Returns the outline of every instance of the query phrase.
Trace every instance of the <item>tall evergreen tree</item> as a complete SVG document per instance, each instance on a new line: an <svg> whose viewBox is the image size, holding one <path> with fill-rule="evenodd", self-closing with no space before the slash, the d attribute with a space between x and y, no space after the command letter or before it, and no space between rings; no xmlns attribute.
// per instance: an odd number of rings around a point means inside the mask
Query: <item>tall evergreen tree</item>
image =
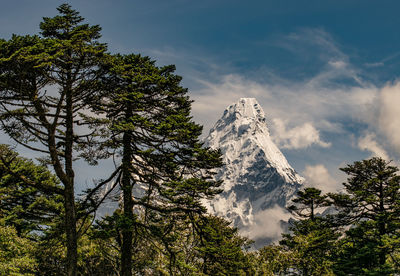
<svg viewBox="0 0 400 276"><path fill-rule="evenodd" d="M331 267L332 265L332 258L335 248L334 244L339 235L338 231L333 227L330 221L321 215L317 215L317 210L329 206L331 203L326 195L321 194L321 190L314 188L305 188L304 191L299 191L297 198L293 199L294 205L287 208L300 219L293 222L290 228L291 233L282 235L283 237L280 243L283 249L289 252L294 256L292 264L295 270L299 270L304 275L333 275Z"/></svg>
<svg viewBox="0 0 400 276"><path fill-rule="evenodd" d="M398 168L389 165L391 164L381 158L376 158L360 161L341 169L349 176L346 183L343 183L346 193L330 195L338 211L336 218L338 225L350 226L343 241L343 247L337 259L336 272L342 275L352 274L365 275L390 275L395 271L399 272L399 267L395 268L396 261L393 257L395 248L385 241L391 240L393 241L398 239L400 231L400 177L398 174Z"/></svg>
<svg viewBox="0 0 400 276"><path fill-rule="evenodd" d="M67 252L67 275L76 275L77 253L77 213L75 203L75 175L72 163L80 156L92 162L96 154L90 150L96 134L87 132L87 122L83 113L86 109L87 99L97 87L99 61L104 56L106 49L105 45L97 41L100 37L100 27L81 23L84 19L66 3L58 7L59 15L52 18L45 17L40 25L41 36L14 36L8 41L0 40L0 120L2 124L2 128L13 140L30 149L45 154L48 161L63 186L61 189L54 189L55 193L62 195L64 199L65 217L64 229L66 234Z"/></svg>
<svg viewBox="0 0 400 276"><path fill-rule="evenodd" d="M103 68L107 74L103 83L104 93L100 94L93 109L97 112L105 112L107 119L105 123L111 130L108 147L115 149L122 161L113 174L115 183L121 188L123 196L122 211L124 224L122 228L122 242L121 275L132 275L132 248L133 226L137 223L135 214L141 214L141 224L148 228L157 227L157 222L163 215L178 218L192 213L201 214L206 212L200 201L202 198L211 197L219 192L220 182L213 180L213 169L221 165L220 153L203 147L199 139L203 127L194 123L190 115L191 103L186 94L187 90L180 86L181 77L174 74L175 66L158 67L147 57L132 54L124 56L116 55ZM158 227L161 237L165 237L166 227Z"/></svg>
<svg viewBox="0 0 400 276"><path fill-rule="evenodd" d="M303 190L305 191L299 191L296 198L292 200L294 204L288 208L291 213L302 219L310 219L311 221L315 221L316 217L317 210L328 206L331 204L328 199L328 195L321 195L321 190L314 188L310 187Z"/></svg>
<svg viewBox="0 0 400 276"><path fill-rule="evenodd" d="M207 216L203 217L200 217L195 221L193 226L196 232L195 238L197 241L196 251L199 259L203 261L200 264L201 271L206 275L249 275L251 272L249 261L244 251L246 248L250 246L250 241L238 234L238 229L230 226L230 222L221 218L214 216Z"/></svg>

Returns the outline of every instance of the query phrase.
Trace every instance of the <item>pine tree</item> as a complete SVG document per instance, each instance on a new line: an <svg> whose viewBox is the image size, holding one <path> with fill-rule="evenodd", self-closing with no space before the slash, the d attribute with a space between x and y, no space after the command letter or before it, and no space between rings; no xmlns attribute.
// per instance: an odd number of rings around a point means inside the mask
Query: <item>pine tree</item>
<svg viewBox="0 0 400 276"><path fill-rule="evenodd" d="M305 188L304 191L299 191L296 198L292 200L295 204L288 207L289 211L294 214L299 218L304 219L309 219L314 222L316 218L316 213L318 209L326 207L331 204L329 200L327 195L321 195L321 190L314 188Z"/></svg>
<svg viewBox="0 0 400 276"><path fill-rule="evenodd" d="M290 229L291 233L287 234L283 234L283 239L279 242L283 249L291 253L294 257L294 264L295 270L299 270L304 275L333 275L331 268L332 264L332 256L334 253L336 240L339 235L338 231L333 227L330 220L316 213L318 209L325 208L331 204L327 195L321 195L321 190L314 188L305 188L306 190L298 192L298 197L292 200L296 204L289 207L288 209L297 216L300 220L292 222Z"/></svg>
<svg viewBox="0 0 400 276"><path fill-rule="evenodd" d="M202 261L199 265L202 272L206 275L249 275L250 271L250 263L244 251L251 245L250 241L246 238L239 236L238 229L230 226L230 222L222 218L211 216L200 217L195 221L193 226L196 232L195 238L197 241L196 249L198 256Z"/></svg>
<svg viewBox="0 0 400 276"><path fill-rule="evenodd" d="M289 250L283 246L275 245L267 245L255 252L250 255L251 259L252 265L254 272L253 274L258 276L265 275L298 275L297 265L299 261L296 252Z"/></svg>
<svg viewBox="0 0 400 276"><path fill-rule="evenodd" d="M30 149L44 154L48 162L61 182L62 188L53 189L55 193L63 196L65 215L64 230L66 234L67 252L67 275L76 275L77 253L77 212L75 204L75 175L72 162L81 156L91 162L97 157L95 152L91 151L96 135L95 133L87 131L88 122L83 113L86 109L89 96L93 93L96 88L99 77L99 63L105 54L106 46L97 41L100 37L100 27L82 24L83 18L66 3L58 7L59 15L52 18L45 17L40 25L41 36L14 36L8 41L0 40L0 120L2 124L2 128L13 140Z"/></svg>
<svg viewBox="0 0 400 276"><path fill-rule="evenodd" d="M397 168L381 158L373 158L366 160L360 161L341 169L349 176L346 183L343 183L346 193L338 194L331 194L330 197L334 200L334 204L339 211L335 217L338 224L351 227L346 233L346 238L341 241L343 245L337 258L336 273L343 275L347 274L370 275L391 275L395 271L399 272L399 267L396 268L394 255L396 248L391 245L398 239L400 231L400 178Z"/></svg>
<svg viewBox="0 0 400 276"><path fill-rule="evenodd" d="M120 187L123 196L122 211L122 242L121 275L132 275L132 252L133 226L139 224L148 229L150 235L157 233L159 238L166 238L169 228L159 224L158 221L164 221L163 216L173 217L177 219L181 216L185 217L192 213L201 214L205 212L200 200L220 192L218 188L221 183L213 180L213 169L221 165L220 153L203 147L199 139L203 128L193 122L190 115L191 103L186 94L187 90L180 86L181 77L174 74L175 66L157 67L150 58L137 55L114 55L102 68L107 73L103 82L104 93L98 94L98 100L93 102L94 112L105 112L107 120L96 120L110 130L107 148L115 150L121 161L111 178ZM141 215L139 222L134 212ZM98 191L99 187L92 191Z"/></svg>

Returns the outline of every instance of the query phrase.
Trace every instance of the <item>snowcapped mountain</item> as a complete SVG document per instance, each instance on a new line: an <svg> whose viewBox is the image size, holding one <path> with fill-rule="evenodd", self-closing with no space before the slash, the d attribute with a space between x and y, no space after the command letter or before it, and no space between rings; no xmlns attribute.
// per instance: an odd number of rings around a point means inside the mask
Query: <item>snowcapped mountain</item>
<svg viewBox="0 0 400 276"><path fill-rule="evenodd" d="M289 164L284 156L271 139L263 110L255 98L241 98L239 101L228 107L212 129L206 139L206 145L222 150L225 166L218 171L217 178L224 180L224 192L205 204L210 212L227 218L234 222L234 225L240 229L250 229L257 224L258 214L279 207L283 210L300 187L304 181ZM262 218L268 220L268 216Z"/></svg>

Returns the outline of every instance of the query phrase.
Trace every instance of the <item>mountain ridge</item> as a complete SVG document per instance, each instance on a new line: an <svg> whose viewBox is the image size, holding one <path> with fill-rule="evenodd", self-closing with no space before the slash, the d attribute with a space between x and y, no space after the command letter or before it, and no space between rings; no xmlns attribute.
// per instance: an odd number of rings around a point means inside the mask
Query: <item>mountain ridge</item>
<svg viewBox="0 0 400 276"><path fill-rule="evenodd" d="M285 157L272 140L266 121L265 113L255 98L240 98L239 101L226 108L222 116L216 123L205 140L205 145L214 148L220 148L223 155L224 166L217 173L216 178L224 181L222 193L210 201L206 202L206 206L211 213L228 218L238 229L248 229L251 233L251 228L255 227L257 213L280 206L283 210L305 181L290 165Z"/></svg>

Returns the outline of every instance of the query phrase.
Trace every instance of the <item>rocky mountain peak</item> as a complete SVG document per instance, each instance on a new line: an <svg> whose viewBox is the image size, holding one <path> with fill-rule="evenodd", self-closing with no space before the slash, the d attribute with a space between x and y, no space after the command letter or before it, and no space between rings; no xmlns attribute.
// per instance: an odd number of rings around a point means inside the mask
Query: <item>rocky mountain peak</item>
<svg viewBox="0 0 400 276"><path fill-rule="evenodd" d="M258 103L255 98L241 98L239 101L233 104L226 108L222 116L211 130L207 141L222 140L217 138L217 136L223 134L221 133L228 135L220 138L224 138L226 140L232 139L236 139L242 136L249 135L253 133L258 130L266 131L268 135L270 134L266 125L266 121L264 112L261 107Z"/></svg>
<svg viewBox="0 0 400 276"><path fill-rule="evenodd" d="M264 112L259 104L255 98L241 98L238 102L231 105L225 110L222 118L226 122L231 122L235 120L248 118L253 119L257 119L261 122L265 122L265 116Z"/></svg>
<svg viewBox="0 0 400 276"><path fill-rule="evenodd" d="M257 213L277 206L284 208L305 180L295 172L284 156L271 139L264 112L255 98L242 98L235 103L226 108L222 116L216 123L206 139L206 144L213 148L220 148L223 154L224 167L220 169L216 177L224 181L224 192L206 204L211 213L224 216L233 221L235 226L240 228L249 227L255 223L254 218Z"/></svg>

